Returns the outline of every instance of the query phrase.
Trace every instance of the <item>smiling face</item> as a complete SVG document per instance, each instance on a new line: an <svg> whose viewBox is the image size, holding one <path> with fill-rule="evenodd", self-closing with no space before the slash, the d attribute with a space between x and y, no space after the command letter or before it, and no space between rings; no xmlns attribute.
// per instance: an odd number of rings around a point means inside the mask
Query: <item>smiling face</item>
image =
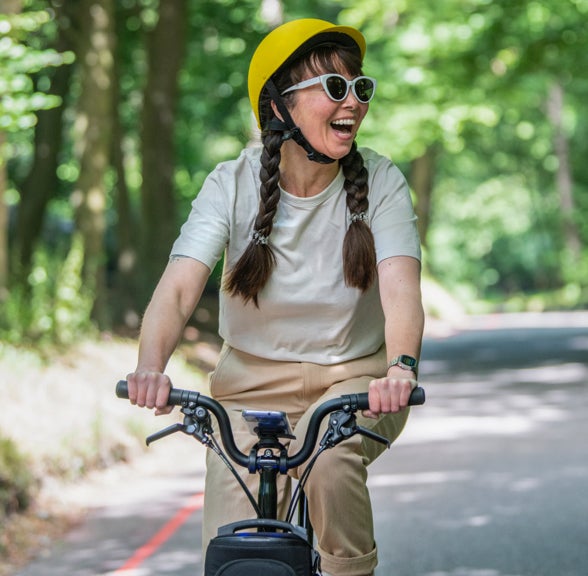
<svg viewBox="0 0 588 576"><path fill-rule="evenodd" d="M334 159L340 159L348 154L363 120L368 110L369 105L358 101L350 89L345 99L338 102L334 101L329 97L320 83L319 84L298 90L294 97L289 102L290 112L295 123L313 147L318 151ZM348 80L355 78L341 66L334 70ZM308 70L302 80L314 77L314 72ZM318 70L319 74L326 73L326 70Z"/></svg>
<svg viewBox="0 0 588 576"><path fill-rule="evenodd" d="M283 94L282 98L294 121L310 144L319 152L333 159L341 159L348 154L362 122L369 108L368 104L358 102L351 89L344 100L338 102L331 100L320 83ZM280 93L301 82L325 74L339 74L348 80L352 80L362 74L361 65L361 56L358 49L331 44L317 47L287 70L282 72L274 81ZM277 109L272 105L275 114Z"/></svg>

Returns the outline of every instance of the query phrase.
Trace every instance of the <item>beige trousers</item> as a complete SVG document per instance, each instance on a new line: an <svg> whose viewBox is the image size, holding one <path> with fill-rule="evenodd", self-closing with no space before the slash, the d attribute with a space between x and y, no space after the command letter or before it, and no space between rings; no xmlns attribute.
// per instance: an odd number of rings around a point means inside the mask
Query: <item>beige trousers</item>
<svg viewBox="0 0 588 576"><path fill-rule="evenodd" d="M348 393L367 392L369 381L386 373L386 357L383 349L374 355L336 365L326 366L309 363L269 361L244 353L225 345L210 381L212 396L223 403L229 414L239 448L247 454L257 439L248 429L241 416L242 409L281 410L287 412L297 438L289 446L293 452L304 438L305 428L315 406L329 398ZM322 454L312 470L305 488L308 499L311 520L315 533L324 571L335 576L369 576L373 574L377 561L370 497L366 485L367 467L386 448L381 444L357 435ZM222 462L212 451L208 451L203 526L203 550L216 534L218 527L233 521L256 517L253 508L236 481ZM371 420L358 414L358 423L394 441L402 431L408 416L408 410ZM279 517L283 519L289 502L290 477L279 477ZM240 475L257 498L257 477L240 468ZM305 465L290 475L298 479Z"/></svg>

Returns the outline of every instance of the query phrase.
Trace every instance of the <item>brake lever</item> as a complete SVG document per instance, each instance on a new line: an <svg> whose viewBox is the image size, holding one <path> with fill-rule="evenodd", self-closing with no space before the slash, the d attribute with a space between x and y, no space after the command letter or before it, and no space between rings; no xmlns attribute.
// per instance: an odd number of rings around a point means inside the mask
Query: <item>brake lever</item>
<svg viewBox="0 0 588 576"><path fill-rule="evenodd" d="M200 441L203 445L210 445L210 436L213 432L210 415L207 409L201 406L187 405L180 410L184 415L183 423L176 423L167 427L162 430L147 437L146 442L147 446L154 442L177 432L182 432L195 438Z"/></svg>
<svg viewBox="0 0 588 576"><path fill-rule="evenodd" d="M184 425L179 423L171 425L162 430L151 435L146 438L146 445L148 446L152 443L176 432L184 431Z"/></svg>
<svg viewBox="0 0 588 576"><path fill-rule="evenodd" d="M389 449L391 442L383 436L378 434L367 428L357 425L355 413L344 410L340 410L332 413L329 418L328 428L320 442L321 448L331 448L348 438L356 434L362 435L372 440L385 444Z"/></svg>
<svg viewBox="0 0 588 576"><path fill-rule="evenodd" d="M385 437L376 433L369 429L361 426L356 426L355 433L357 433L380 443L385 444L389 449L391 446L391 442Z"/></svg>

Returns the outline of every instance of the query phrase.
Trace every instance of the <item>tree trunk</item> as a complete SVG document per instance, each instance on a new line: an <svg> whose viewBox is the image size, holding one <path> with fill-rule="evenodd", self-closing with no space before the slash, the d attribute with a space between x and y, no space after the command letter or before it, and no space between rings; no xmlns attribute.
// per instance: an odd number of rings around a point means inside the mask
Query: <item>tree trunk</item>
<svg viewBox="0 0 588 576"><path fill-rule="evenodd" d="M410 172L410 186L416 196L416 212L418 216L418 230L423 246L427 247L427 234L431 216L430 212L431 208L431 201L434 182L436 154L436 150L435 146L429 146L421 156L412 160Z"/></svg>
<svg viewBox="0 0 588 576"><path fill-rule="evenodd" d="M106 303L105 260L104 239L106 223L106 187L105 178L109 165L111 146L112 102L114 34L113 0L83 0L80 7L81 31L78 54L81 88L75 125L75 141L80 163L80 174L72 198L76 211L76 224L83 237L85 256L83 285L93 292L95 297L93 316L100 326L108 326L108 315Z"/></svg>
<svg viewBox="0 0 588 576"><path fill-rule="evenodd" d="M8 206L5 200L5 195L7 187L7 174L4 150L6 141L6 137L4 132L0 131L0 304L5 300L8 295L8 276L9 272L8 239L8 229L9 221ZM2 13L8 14L20 12L21 9L20 0L6 0L0 7Z"/></svg>
<svg viewBox="0 0 588 576"><path fill-rule="evenodd" d="M123 142L124 134L118 110L121 97L119 85L114 83L112 96L113 100L112 151L112 165L116 178L114 205L116 209L116 273L114 278L111 302L111 309L114 323L118 326L123 325L134 330L139 327L140 313L136 296L139 284L136 275L138 256L137 228L132 209L130 193L127 185ZM118 64L122 60L118 52L114 62L115 78L121 77Z"/></svg>
<svg viewBox="0 0 588 576"><path fill-rule="evenodd" d="M144 299L150 294L166 263L171 245L177 234L174 176L176 156L175 151L175 122L178 91L178 75L182 65L185 48L186 0L167 0L159 4L159 22L147 38L148 72L144 96L144 104L142 120L142 170L143 174L142 195L142 235L141 268L145 275L143 285L145 290Z"/></svg>
<svg viewBox="0 0 588 576"><path fill-rule="evenodd" d="M582 248L579 230L574 219L575 209L573 194L573 180L570 163L568 142L563 125L564 105L564 91L561 83L557 82L551 88L548 98L548 115L552 126L554 137L554 147L558 162L558 167L556 175L556 184L559 194L564 236L566 247L574 262L579 262Z"/></svg>
<svg viewBox="0 0 588 576"><path fill-rule="evenodd" d="M8 206L4 198L7 186L6 164L4 160L3 150L5 145L5 134L0 131L0 306L8 295Z"/></svg>
<svg viewBox="0 0 588 576"><path fill-rule="evenodd" d="M61 151L63 136L63 115L66 107L65 100L68 93L73 65L63 65L56 68L48 93L59 96L62 101L60 106L47 110L38 111L34 139L34 156L30 171L20 187L21 199L17 216L13 257L14 269L20 279L26 279L29 273L35 246L41 233L47 206L59 188L57 174L58 158ZM59 52L71 50L72 46L66 30L61 25L56 48ZM56 21L61 22L59 16Z"/></svg>

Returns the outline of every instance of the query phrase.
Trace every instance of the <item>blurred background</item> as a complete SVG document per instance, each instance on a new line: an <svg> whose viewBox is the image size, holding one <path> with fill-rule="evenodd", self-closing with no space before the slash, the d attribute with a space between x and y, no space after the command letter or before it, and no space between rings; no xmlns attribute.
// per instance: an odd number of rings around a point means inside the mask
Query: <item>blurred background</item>
<svg viewBox="0 0 588 576"><path fill-rule="evenodd" d="M272 27L288 19L310 15L361 28L369 42L364 71L378 79L378 93L361 132L359 144L369 146L392 158L404 171L413 192L424 250L428 312L435 317L459 306L463 311L574 309L588 302L587 210L588 206L588 76L587 0L447 0L433 4L426 0L326 1L190 0L2 0L0 59L1 214L0 219L0 335L10 341L75 340L77 331L136 329L144 306L167 260L170 247L206 174L220 161L232 158L254 138L246 81L249 59L258 42ZM210 281L216 291L217 274Z"/></svg>
<svg viewBox="0 0 588 576"><path fill-rule="evenodd" d="M247 64L260 39L279 23L298 17L317 17L360 28L368 41L364 72L378 79L378 91L358 140L395 160L406 176L414 198L424 250L424 291L428 321L450 323L468 314L583 310L588 302L588 75L588 0L270 0L0 0L0 388L9 388L14 407L20 404L13 381L38 384L60 362L88 375L96 359L110 395L115 375L130 371L141 314L166 263L172 243L204 179L218 162L235 157L243 147L256 140L247 92ZM195 366L205 367L214 362L214 351L194 353L194 346L214 332L219 270L214 271L207 296L186 333ZM87 466L104 447L105 421L92 420L92 456L78 455ZM3 407L3 434L15 437ZM57 469L71 473L71 450ZM53 453L41 468L44 474L60 458ZM106 461L118 452L112 447L96 461ZM5 510L21 506L13 495ZM89 341L102 349L79 348Z"/></svg>

